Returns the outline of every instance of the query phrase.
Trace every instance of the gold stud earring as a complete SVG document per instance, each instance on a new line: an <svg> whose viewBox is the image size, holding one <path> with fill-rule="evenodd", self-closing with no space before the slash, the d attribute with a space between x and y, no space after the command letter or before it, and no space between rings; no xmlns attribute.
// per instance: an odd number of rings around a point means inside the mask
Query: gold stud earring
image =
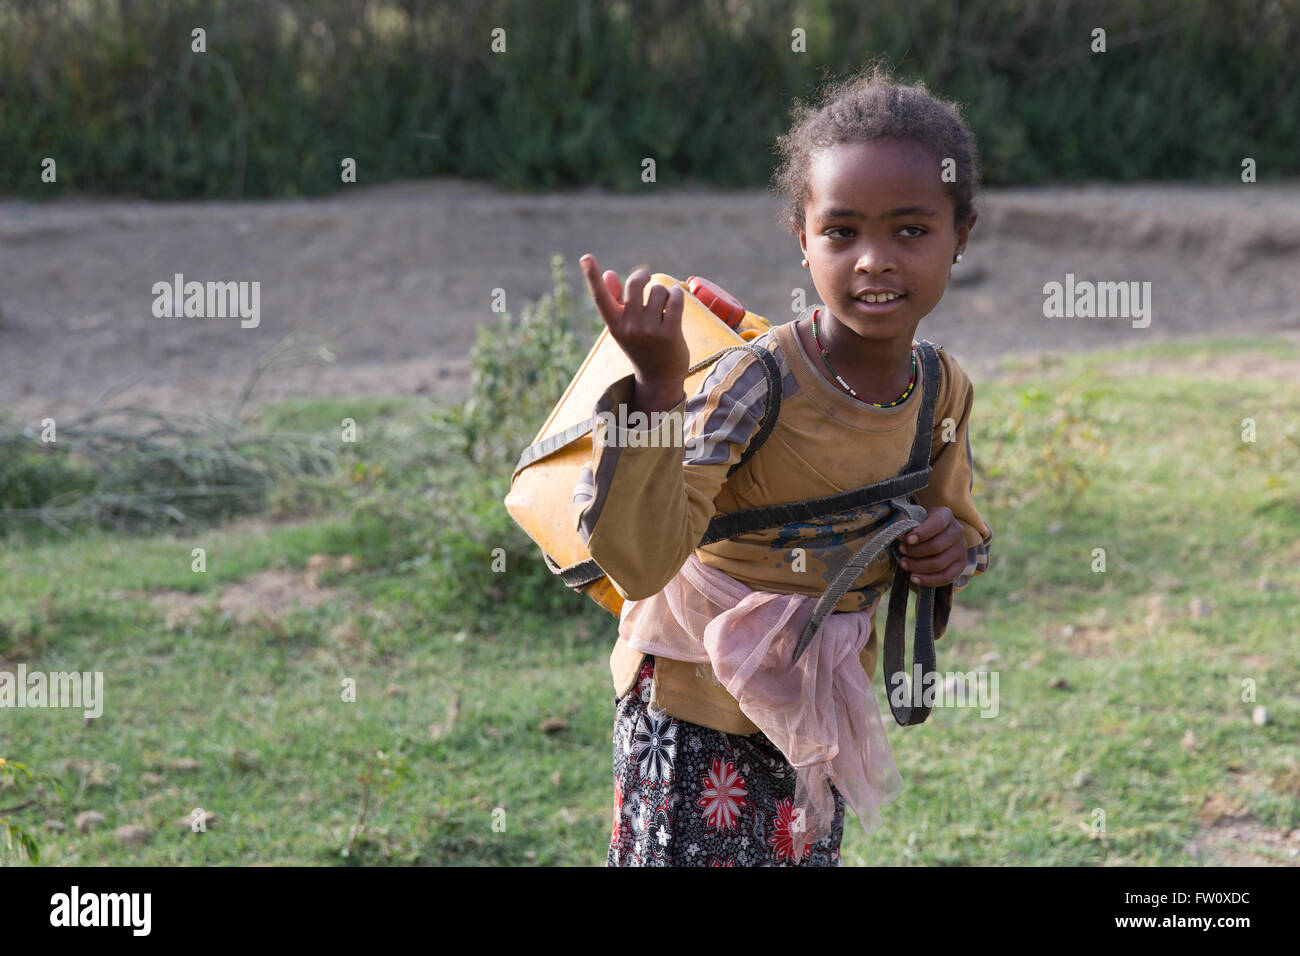
<svg viewBox="0 0 1300 956"><path fill-rule="evenodd" d="M959 263L962 259L963 257L961 253L957 253L954 260L955 263Z"/></svg>
<svg viewBox="0 0 1300 956"><path fill-rule="evenodd" d="M801 267L807 268L809 264L807 258L803 258L801 261Z"/></svg>

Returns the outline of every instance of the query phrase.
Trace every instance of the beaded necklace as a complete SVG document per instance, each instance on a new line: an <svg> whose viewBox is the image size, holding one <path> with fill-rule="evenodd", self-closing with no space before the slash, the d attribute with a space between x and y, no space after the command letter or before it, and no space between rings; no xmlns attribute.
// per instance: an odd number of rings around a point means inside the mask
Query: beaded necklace
<svg viewBox="0 0 1300 956"><path fill-rule="evenodd" d="M812 319L812 334L828 370L835 380L855 398L859 398L856 391L850 386L834 370L830 363L827 351L819 339L817 329L817 314L820 310L815 308ZM887 408L896 406L904 402L910 394L916 381L917 363L915 349L912 349L912 365L911 376L907 387L901 396L893 401L886 403L867 402L861 399L866 404L880 408Z"/></svg>

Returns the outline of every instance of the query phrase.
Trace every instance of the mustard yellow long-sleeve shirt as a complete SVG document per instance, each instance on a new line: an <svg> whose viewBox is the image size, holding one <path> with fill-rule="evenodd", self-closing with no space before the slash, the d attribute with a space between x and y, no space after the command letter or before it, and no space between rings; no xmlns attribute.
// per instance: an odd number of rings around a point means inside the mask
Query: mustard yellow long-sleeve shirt
<svg viewBox="0 0 1300 956"><path fill-rule="evenodd" d="M924 383L919 365L917 382L906 402L887 410L870 406L837 389L818 373L791 323L775 327L752 343L771 351L782 373L782 403L776 427L754 457L728 477L760 424L768 391L761 364L750 352L732 352L718 362L699 388L651 428L620 428L614 418L631 397L631 376L614 383L597 402L592 461L574 489L573 506L578 529L593 557L626 599L650 598L671 580L694 549L700 560L756 590L819 596L845 561L891 514L887 504L696 547L714 514L836 494L895 476L908 460ZM950 606L944 599L988 568L992 532L974 506L969 424L974 388L962 368L940 348L942 378L936 404L929 485L916 496L927 510L945 504L965 529L966 567L951 591L938 590L936 638L945 630ZM676 717L734 734L756 732L729 694L712 680L707 667L657 659L653 705ZM892 563L887 558L868 566L835 610L866 610L892 582ZM616 692L621 696L631 686L643 655L619 641L610 660ZM860 659L869 680L875 672L877 641L875 627Z"/></svg>

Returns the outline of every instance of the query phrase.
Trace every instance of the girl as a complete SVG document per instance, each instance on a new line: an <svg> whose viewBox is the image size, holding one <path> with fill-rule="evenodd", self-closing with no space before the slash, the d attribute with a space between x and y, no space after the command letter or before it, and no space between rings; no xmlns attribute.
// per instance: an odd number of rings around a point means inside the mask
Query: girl
<svg viewBox="0 0 1300 956"><path fill-rule="evenodd" d="M727 353L692 397L683 393L690 358L681 330L683 289L655 286L645 298L646 270L632 272L626 286L588 254L580 262L607 329L632 361L635 373L609 387L595 410L683 414L685 442L673 447L671 415L658 418L660 434L634 436L601 415L593 432L593 459L573 492L575 519L593 557L626 599L611 665L618 697L613 741L615 801L608 865L838 865L846 800L869 833L880 824L879 807L902 791L871 684L876 662L875 609L892 576L890 556L867 567L797 663L791 653L817 598L857 546L898 516L887 504L697 546L713 514L835 494L895 476L909 459L924 379L914 337L919 321L938 304L977 218L972 202L979 172L975 142L956 105L933 98L922 85L898 85L878 66L830 88L817 108L796 105L792 130L777 140L782 159L774 179L822 304L753 341L771 353L781 374L782 404L774 430L753 456L736 468L763 416L768 395L763 363L746 351ZM936 587L936 637L944 633L953 593L987 568L992 532L974 507L968 425L973 396L970 379L943 351L927 487L916 495L926 519L900 541L896 556L915 587Z"/></svg>

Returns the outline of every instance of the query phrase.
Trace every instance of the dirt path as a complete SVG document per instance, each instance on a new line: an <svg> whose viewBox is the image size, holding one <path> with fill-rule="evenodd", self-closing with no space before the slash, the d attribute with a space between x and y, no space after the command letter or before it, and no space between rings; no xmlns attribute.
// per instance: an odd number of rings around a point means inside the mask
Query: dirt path
<svg viewBox="0 0 1300 956"><path fill-rule="evenodd" d="M732 193L654 188L647 195L619 196L596 191L520 196L478 183L441 179L354 190L332 199L263 203L217 203L72 200L43 204L0 201L0 403L25 420L78 412L109 386L131 385L121 398L184 410L230 406L257 358L290 333L339 333L336 363L275 372L259 387L255 401L292 395L461 394L467 385L467 358L476 324L489 320L492 290L502 288L512 311L549 288L549 256L564 255L577 293L586 300L575 261L586 250L622 273L643 262L661 272L708 275L769 319L788 317L792 290L802 285L814 299L795 239L776 225L777 202L761 191ZM1151 186L990 191L966 256L940 308L923 321L920 334L942 343L974 371L1006 353L1071 350L1142 343L1170 336L1300 330L1300 184L1209 187ZM1069 273L1078 280L1151 282L1152 322L1143 330L1122 319L1045 319L1042 286ZM241 329L239 319L154 318L152 285L177 273L188 279L260 281L260 325Z"/></svg>

